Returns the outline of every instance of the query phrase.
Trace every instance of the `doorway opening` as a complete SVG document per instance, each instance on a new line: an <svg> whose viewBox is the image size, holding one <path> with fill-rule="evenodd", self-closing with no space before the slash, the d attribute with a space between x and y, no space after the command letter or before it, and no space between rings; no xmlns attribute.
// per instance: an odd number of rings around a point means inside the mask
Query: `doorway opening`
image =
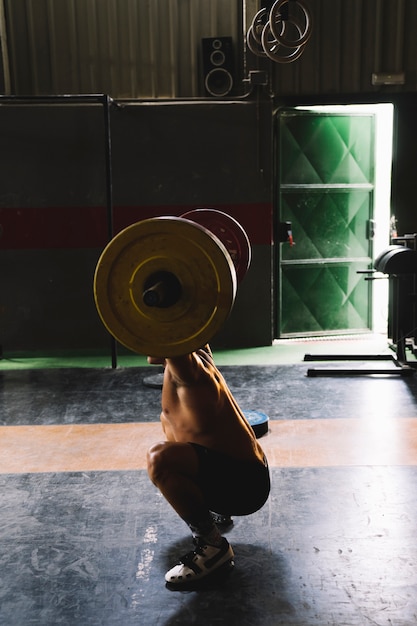
<svg viewBox="0 0 417 626"><path fill-rule="evenodd" d="M319 105L294 107L293 111L329 116L335 115L348 116L372 116L374 120L372 133L373 141L373 171L372 210L370 224L370 240L371 262L390 244L391 208L391 177L392 163L394 107L392 103L379 103L377 104L340 105ZM374 280L370 281L369 290L370 295L369 304L370 317L368 323L372 332L387 334L388 318L388 279L379 279L377 274ZM289 193L294 193L293 185L284 185ZM365 275L360 278L363 290ZM320 334L327 335L323 328ZM282 276L282 265L278 270ZM292 232L296 243L296 233ZM304 336L302 332L297 335ZM323 187L322 184L315 187ZM281 261L285 258L281 255ZM305 336L312 334L307 332ZM292 268L287 265L286 269Z"/></svg>

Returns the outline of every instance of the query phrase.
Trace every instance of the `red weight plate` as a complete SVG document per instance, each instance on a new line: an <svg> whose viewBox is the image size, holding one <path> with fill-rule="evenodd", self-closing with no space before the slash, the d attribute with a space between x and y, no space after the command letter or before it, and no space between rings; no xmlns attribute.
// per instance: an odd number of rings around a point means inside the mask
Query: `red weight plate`
<svg viewBox="0 0 417 626"><path fill-rule="evenodd" d="M183 218L192 221L204 227L217 237L226 248L234 264L238 281L240 283L246 274L249 268L251 260L251 247L249 239L246 232L237 220L225 213L215 209L207 209L202 208L192 210L180 216Z"/></svg>

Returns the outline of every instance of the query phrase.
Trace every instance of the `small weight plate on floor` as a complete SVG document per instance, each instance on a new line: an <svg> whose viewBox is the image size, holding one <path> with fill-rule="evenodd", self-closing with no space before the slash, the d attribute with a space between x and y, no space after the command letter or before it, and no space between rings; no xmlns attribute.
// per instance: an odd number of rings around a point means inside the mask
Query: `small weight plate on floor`
<svg viewBox="0 0 417 626"><path fill-rule="evenodd" d="M151 376L145 377L144 377L142 383L143 381L144 386L151 388L158 389L162 389L163 385L164 375L164 373L159 373Z"/></svg>
<svg viewBox="0 0 417 626"><path fill-rule="evenodd" d="M249 239L244 229L237 220L225 213L216 209L204 209L203 208L190 211L180 216L206 228L220 240L227 250L235 266L238 282L241 282L249 269L251 258L251 247Z"/></svg>
<svg viewBox="0 0 417 626"><path fill-rule="evenodd" d="M259 411L254 411L243 411L244 415L251 426L255 433L256 438L260 438L268 432L269 426L269 420L268 416L264 413Z"/></svg>

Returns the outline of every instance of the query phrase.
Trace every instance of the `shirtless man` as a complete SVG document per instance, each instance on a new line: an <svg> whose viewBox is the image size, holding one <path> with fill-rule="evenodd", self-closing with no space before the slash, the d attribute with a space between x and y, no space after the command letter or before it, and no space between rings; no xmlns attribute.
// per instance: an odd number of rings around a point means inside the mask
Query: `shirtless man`
<svg viewBox="0 0 417 626"><path fill-rule="evenodd" d="M192 531L195 548L181 559L180 563L167 572L164 579L173 586L198 581L234 558L232 548L215 523L212 512L226 516L251 514L260 509L267 500L270 489L270 478L266 458L251 428L231 393L223 377L215 366L210 348L206 346L194 352L180 357L161 359L148 356L148 363L165 365L162 399L161 423L167 440L153 445L148 452L148 472L150 478L177 513L186 523Z"/></svg>

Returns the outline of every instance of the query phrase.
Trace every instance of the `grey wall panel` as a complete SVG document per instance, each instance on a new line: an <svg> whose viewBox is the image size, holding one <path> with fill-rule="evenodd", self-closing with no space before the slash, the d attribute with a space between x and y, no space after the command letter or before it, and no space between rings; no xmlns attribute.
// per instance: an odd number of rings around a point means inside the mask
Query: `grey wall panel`
<svg viewBox="0 0 417 626"><path fill-rule="evenodd" d="M270 200L271 152L270 122L271 114L270 103L265 103L261 109L253 102L218 103L201 103L134 105L115 110L112 116L115 188L115 203L121 205L180 205L222 203L262 202ZM259 114L266 122L265 133L259 121Z"/></svg>
<svg viewBox="0 0 417 626"><path fill-rule="evenodd" d="M34 250L0 251L0 262L3 271L0 280L1 303L0 326L0 343L6 358L16 352L27 354L34 351L44 354L58 354L64 351L77 351L86 354L93 350L107 351L109 347L109 337L98 317L95 307L92 288L94 270L100 250Z"/></svg>
<svg viewBox="0 0 417 626"><path fill-rule="evenodd" d="M21 104L17 105L9 102L0 106L0 134L2 149L0 160L1 166L0 207L25 207L100 206L105 204L105 139L103 107L99 105L83 106Z"/></svg>
<svg viewBox="0 0 417 626"><path fill-rule="evenodd" d="M6 356L19 351L61 352L68 350L107 350L110 343L95 310L92 289L93 273L99 254L106 242L106 221L104 163L104 143L101 110L88 105L66 106L26 105L0 106L0 135L4 149L0 153L1 190L0 196L0 343ZM253 246L253 263L240 291L231 317L218 339L223 347L270 344L272 338L271 315L271 274L272 200L270 163L272 129L256 124L260 105L252 102L202 102L197 105L156 103L112 108L114 218L119 227L154 214L178 214L197 206L218 206L240 220L247 230ZM264 103L268 110L261 117L266 120L272 119L270 103Z"/></svg>

